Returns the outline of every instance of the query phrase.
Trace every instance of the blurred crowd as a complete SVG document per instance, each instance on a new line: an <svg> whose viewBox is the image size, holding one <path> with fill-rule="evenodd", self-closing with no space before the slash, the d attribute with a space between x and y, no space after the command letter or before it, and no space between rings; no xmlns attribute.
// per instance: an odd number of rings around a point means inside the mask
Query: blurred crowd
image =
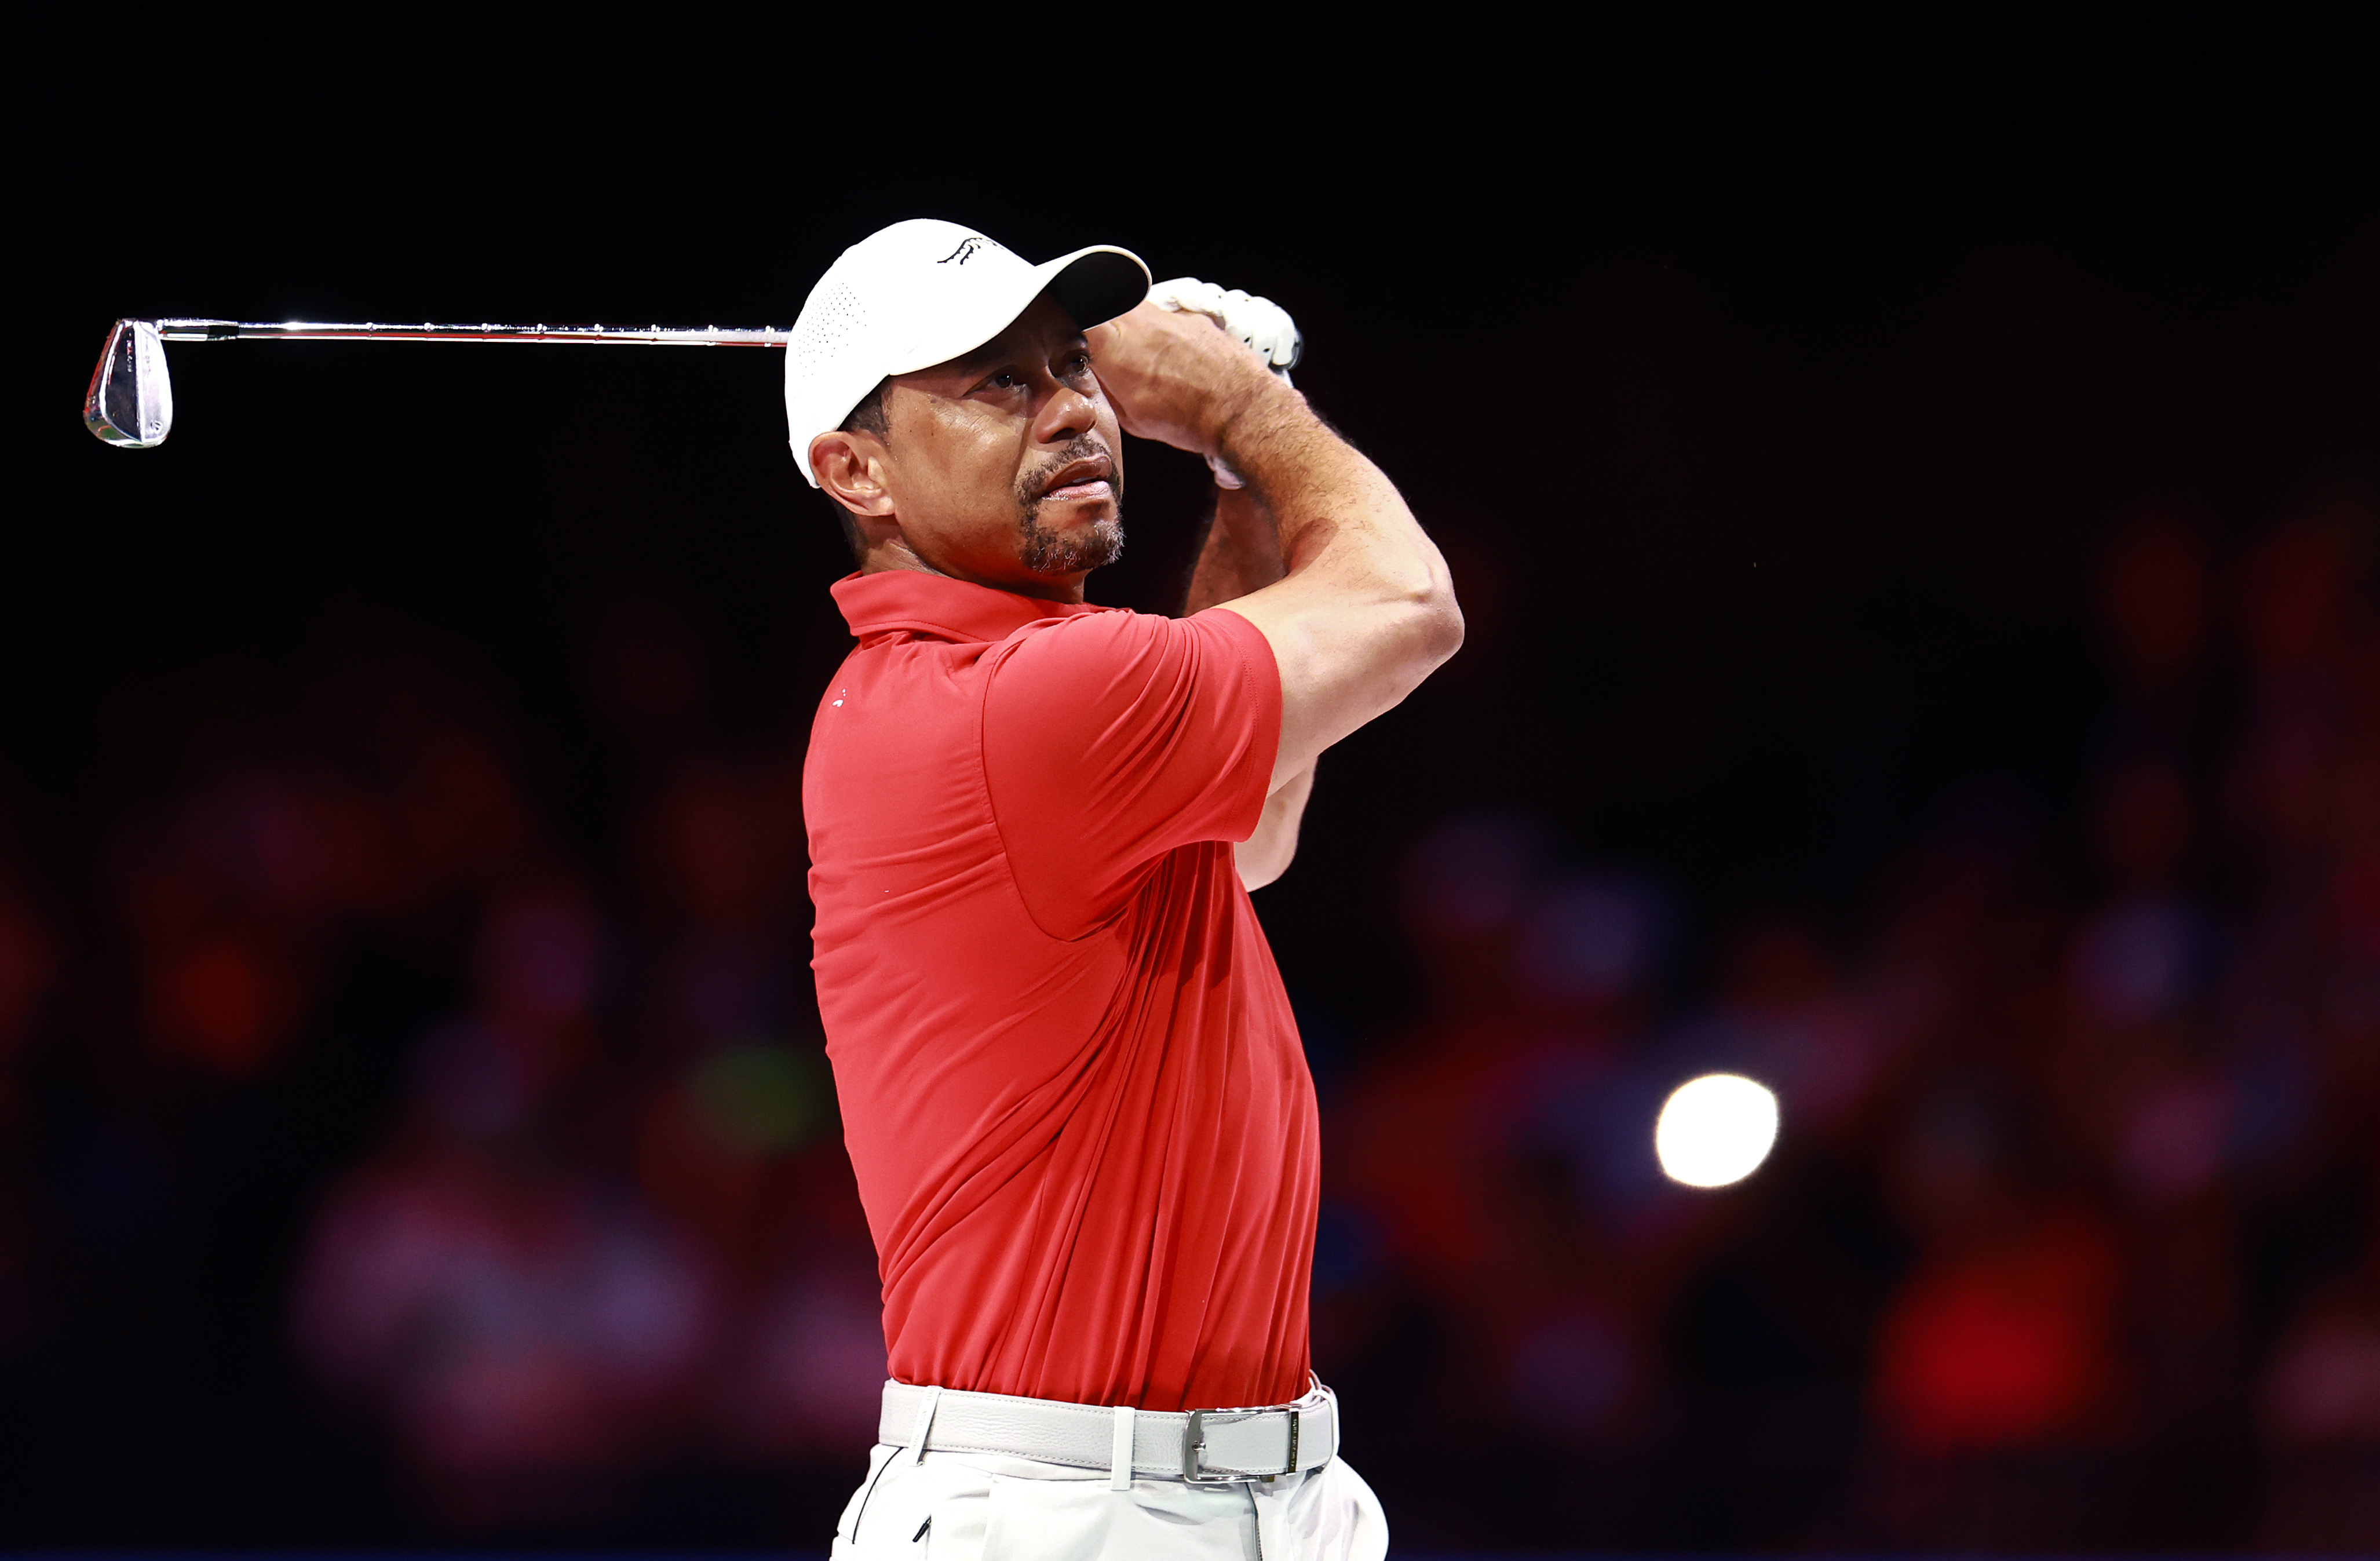
<svg viewBox="0 0 2380 1561"><path fill-rule="evenodd" d="M1401 886L1423 998L1394 1032L1317 1050L1328 1109L1326 1208L1316 1288L1322 1367L1356 1399L1359 1455L1431 1535L1555 1545L2299 1548L2380 1544L2380 676L2374 512L2339 501L2223 552L2180 514L2136 512L2112 535L2098 591L2111 695L2073 820L1988 782L1955 798L1852 919L1757 913L1706 933L1658 879L1574 861L1545 820L1500 813L1448 820L1413 849ZM1706 1193L1663 1181L1651 1128L1668 1090L1721 1068L1770 1083L1783 1102L1777 1158L1743 1186ZM1445 1472L1445 1427L1468 1427L1528 1494L1490 1505Z"/></svg>
<svg viewBox="0 0 2380 1561"><path fill-rule="evenodd" d="M293 1084L299 1112L363 1097L299 1197L291 1240L273 1252L279 1327L304 1377L337 1409L382 1429L406 1496L433 1532L596 1532L637 1506L639 1472L688 1460L849 1465L872 1439L884 1360L871 1248L841 1144L808 982L796 748L718 739L699 637L683 614L649 604L622 608L589 635L583 681L611 765L612 839L590 849L532 803L522 737L468 663L404 630L363 633L296 679L216 697L175 741L159 787L109 823L91 947L72 950L22 888L0 904L0 1025L13 1063L0 1106L32 1140L9 1206L50 1224L0 1248L0 1273L21 1287L28 1256L124 1284L104 1253L128 1203L197 1217L173 1183L207 1175L209 1125ZM152 1218L133 1238L170 1246ZM53 1305L74 1288L52 1273Z"/></svg>
<svg viewBox="0 0 2380 1561"><path fill-rule="evenodd" d="M1318 1365L1352 1405L1350 1448L1411 1537L1475 1545L2380 1545L2380 523L2345 499L2226 543L2184 514L2141 510L2110 533L2098 593L2109 691L2085 797L2072 806L1986 779L1954 797L1852 916L1786 908L1719 923L1650 864L1582 859L1549 817L1465 812L1417 829L1394 868L1415 997L1386 1025L1298 994L1326 1114L1326 1195L1315 1277ZM0 878L0 1359L46 1350L87 1297L147 1273L122 1252L170 1241L182 1168L265 1096L326 1114L278 1243L262 1243L272 1326L307 1394L376 1437L430 1531L470 1534L597 1531L662 1466L859 1469L883 1372L872 1255L844 1158L809 987L797 773L812 689L786 688L777 726L731 741L709 718L700 637L665 607L631 606L587 631L578 683L608 780L574 792L470 667L424 639L366 634L282 681L209 697L98 811L98 868L76 884L17 828ZM1664 1181L1651 1153L1654 1113L1678 1081L1722 1068L1774 1086L1784 1125L1772 1163L1738 1188L1699 1192ZM1489 1511L1469 1470L1485 1457L1510 1477Z"/></svg>

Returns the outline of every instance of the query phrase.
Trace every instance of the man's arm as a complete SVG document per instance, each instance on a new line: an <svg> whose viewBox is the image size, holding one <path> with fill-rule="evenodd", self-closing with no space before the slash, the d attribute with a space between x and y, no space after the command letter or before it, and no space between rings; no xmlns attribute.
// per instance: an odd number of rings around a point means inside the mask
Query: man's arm
<svg viewBox="0 0 2380 1561"><path fill-rule="evenodd" d="M1276 523L1251 487L1227 488L1218 484L1209 521L1191 579L1184 608L1185 616L1251 593L1281 579L1286 572Z"/></svg>
<svg viewBox="0 0 2380 1561"><path fill-rule="evenodd" d="M1091 334L1099 374L1127 431L1224 460L1245 482L1257 508L1272 516L1284 576L1220 604L1251 621L1269 640L1281 673L1283 699L1282 730L1270 788L1276 794L1308 773L1319 752L1395 705L1461 645L1463 623L1444 562L1387 478L1318 418L1298 395L1206 318L1144 306Z"/></svg>
<svg viewBox="0 0 2380 1561"><path fill-rule="evenodd" d="M1215 488L1215 504L1190 582L1184 611L1189 614L1250 594L1282 579L1287 570L1280 548L1278 527L1251 487ZM1312 766L1283 781L1275 777L1258 825L1250 838L1234 846L1235 866L1245 886L1253 891L1278 879L1293 860L1302 815L1311 790Z"/></svg>

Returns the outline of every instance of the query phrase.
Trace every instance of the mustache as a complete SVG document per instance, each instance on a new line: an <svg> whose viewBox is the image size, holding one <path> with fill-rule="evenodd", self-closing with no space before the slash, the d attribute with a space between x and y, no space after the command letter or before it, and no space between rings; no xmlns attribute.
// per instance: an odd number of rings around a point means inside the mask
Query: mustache
<svg viewBox="0 0 2380 1561"><path fill-rule="evenodd" d="M1029 507L1038 505L1046 495L1058 473L1068 466L1083 460L1105 457L1110 464L1109 479L1117 502L1121 504L1123 485L1121 464L1102 439L1086 432L1053 455L1044 464L1019 480L1016 495L1020 503Z"/></svg>

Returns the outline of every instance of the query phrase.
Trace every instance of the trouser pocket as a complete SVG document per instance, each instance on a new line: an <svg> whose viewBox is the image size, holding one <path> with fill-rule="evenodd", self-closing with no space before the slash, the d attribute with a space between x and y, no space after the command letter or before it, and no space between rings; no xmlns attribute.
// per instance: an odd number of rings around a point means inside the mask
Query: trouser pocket
<svg viewBox="0 0 2380 1561"><path fill-rule="evenodd" d="M1236 1486L1193 1487L1168 1481L1138 1481L1131 1492L1113 1492L1104 1477L1094 1480L1018 1479L994 1476L990 1484L981 1561L1252 1561L1257 1555L1253 1510L1245 1489Z"/></svg>
<svg viewBox="0 0 2380 1561"><path fill-rule="evenodd" d="M869 1477L855 1494L837 1530L832 1555L843 1561L974 1561L979 1552L988 1489L986 1474L945 1455L930 1455L920 1464L905 1448L879 1446L872 1455Z"/></svg>

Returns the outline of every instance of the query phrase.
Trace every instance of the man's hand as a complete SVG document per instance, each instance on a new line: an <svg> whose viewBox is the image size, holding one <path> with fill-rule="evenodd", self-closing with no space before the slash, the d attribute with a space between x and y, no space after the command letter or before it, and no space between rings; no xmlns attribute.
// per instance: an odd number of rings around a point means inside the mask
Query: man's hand
<svg viewBox="0 0 2380 1561"><path fill-rule="evenodd" d="M1183 277L1153 285L1148 300L1164 310L1199 312L1212 318L1283 377L1299 362L1303 348L1303 335L1287 311L1270 299L1237 289L1226 289L1193 277Z"/></svg>
<svg viewBox="0 0 2380 1561"><path fill-rule="evenodd" d="M1154 284L1146 300L1163 310L1200 313L1207 316L1257 355L1284 384L1290 384L1289 372L1303 356L1303 336L1287 311L1269 299L1237 289L1225 289L1192 276ZM1206 458L1219 489L1236 490L1244 486L1244 479L1219 456L1210 452Z"/></svg>
<svg viewBox="0 0 2380 1561"><path fill-rule="evenodd" d="M1266 368L1266 360L1222 329L1220 322L1203 313L1170 311L1146 301L1124 315L1087 333L1096 373L1127 433L1213 458L1221 452L1226 431L1247 413L1277 404L1295 406L1297 395Z"/></svg>

